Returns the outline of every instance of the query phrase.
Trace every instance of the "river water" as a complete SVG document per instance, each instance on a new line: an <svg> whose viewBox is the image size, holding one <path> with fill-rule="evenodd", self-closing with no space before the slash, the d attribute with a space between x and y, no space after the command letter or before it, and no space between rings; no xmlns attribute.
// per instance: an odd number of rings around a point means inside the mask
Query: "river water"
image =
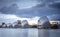
<svg viewBox="0 0 60 37"><path fill-rule="evenodd" d="M56 30L52 29L48 30L49 29L39 29L33 28L23 29L19 28L15 29L9 28L10 29L6 28L0 28L0 37L60 37L60 29L54 29Z"/></svg>

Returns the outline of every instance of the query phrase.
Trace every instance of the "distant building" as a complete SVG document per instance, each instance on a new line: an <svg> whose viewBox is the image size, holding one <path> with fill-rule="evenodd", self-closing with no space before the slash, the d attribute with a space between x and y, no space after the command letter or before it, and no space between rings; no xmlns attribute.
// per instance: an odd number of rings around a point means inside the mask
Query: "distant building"
<svg viewBox="0 0 60 37"><path fill-rule="evenodd" d="M2 24L2 28L7 28L7 26L4 22Z"/></svg>
<svg viewBox="0 0 60 37"><path fill-rule="evenodd" d="M7 28L9 28L9 24L7 24Z"/></svg>
<svg viewBox="0 0 60 37"><path fill-rule="evenodd" d="M33 26L30 27L32 28L37 28L37 25L33 25Z"/></svg>
<svg viewBox="0 0 60 37"><path fill-rule="evenodd" d="M17 20L17 24L13 27L16 28L21 28L22 27L21 20Z"/></svg>
<svg viewBox="0 0 60 37"><path fill-rule="evenodd" d="M21 24L21 20L17 20L17 24Z"/></svg>
<svg viewBox="0 0 60 37"><path fill-rule="evenodd" d="M41 17L38 21L38 28L50 28L51 26L48 18L46 17L48 16L45 16ZM40 25L40 26L39 27L39 25Z"/></svg>
<svg viewBox="0 0 60 37"><path fill-rule="evenodd" d="M60 24L60 21L57 23Z"/></svg>
<svg viewBox="0 0 60 37"><path fill-rule="evenodd" d="M50 21L50 24L58 24L58 21Z"/></svg>
<svg viewBox="0 0 60 37"><path fill-rule="evenodd" d="M9 25L9 28L13 28L13 25Z"/></svg>
<svg viewBox="0 0 60 37"><path fill-rule="evenodd" d="M2 21L2 25L5 25L4 21L3 23Z"/></svg>
<svg viewBox="0 0 60 37"><path fill-rule="evenodd" d="M60 20L58 23L59 28L60 30Z"/></svg>
<svg viewBox="0 0 60 37"><path fill-rule="evenodd" d="M50 21L51 25L51 28L54 29L58 29L59 27L58 21Z"/></svg>
<svg viewBox="0 0 60 37"><path fill-rule="evenodd" d="M2 25L0 25L0 28L2 28Z"/></svg>
<svg viewBox="0 0 60 37"><path fill-rule="evenodd" d="M28 28L29 26L28 21L27 20L23 20L22 23L22 24L24 28Z"/></svg>

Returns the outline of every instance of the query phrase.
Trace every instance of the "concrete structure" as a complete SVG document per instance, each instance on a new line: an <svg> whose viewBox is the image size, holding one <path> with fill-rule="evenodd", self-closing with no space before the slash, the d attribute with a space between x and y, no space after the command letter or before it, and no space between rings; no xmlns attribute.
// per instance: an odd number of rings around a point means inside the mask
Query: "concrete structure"
<svg viewBox="0 0 60 37"><path fill-rule="evenodd" d="M7 28L7 26L4 22L2 24L2 28Z"/></svg>
<svg viewBox="0 0 60 37"><path fill-rule="evenodd" d="M29 27L29 25L27 20L23 20L22 23L23 27L25 28Z"/></svg>
<svg viewBox="0 0 60 37"><path fill-rule="evenodd" d="M16 28L21 28L22 27L21 22L21 20L17 20L17 24L13 27Z"/></svg>
<svg viewBox="0 0 60 37"><path fill-rule="evenodd" d="M42 27L43 29L44 28L50 28L51 26L48 18L46 17L48 16L45 16L41 17L38 21L38 25L41 25L39 26L37 27L40 28ZM41 27L40 27L40 26L41 26Z"/></svg>

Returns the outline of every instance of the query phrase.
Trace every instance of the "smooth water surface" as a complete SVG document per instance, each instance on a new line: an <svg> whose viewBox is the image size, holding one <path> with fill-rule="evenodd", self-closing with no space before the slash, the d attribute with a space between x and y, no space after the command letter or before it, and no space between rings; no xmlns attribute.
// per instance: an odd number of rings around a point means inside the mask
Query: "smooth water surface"
<svg viewBox="0 0 60 37"><path fill-rule="evenodd" d="M0 28L0 37L60 37L60 29L49 29L51 30L47 29L42 29L30 28L23 29L19 28L14 29L10 28Z"/></svg>

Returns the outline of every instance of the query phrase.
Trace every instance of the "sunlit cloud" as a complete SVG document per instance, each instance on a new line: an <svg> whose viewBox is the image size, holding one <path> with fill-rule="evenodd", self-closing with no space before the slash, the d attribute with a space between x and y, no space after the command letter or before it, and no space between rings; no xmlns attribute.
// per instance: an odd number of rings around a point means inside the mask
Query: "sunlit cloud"
<svg viewBox="0 0 60 37"><path fill-rule="evenodd" d="M0 22L12 23L17 21L18 20L22 20L20 21L26 20L30 23L34 23L37 24L37 22L40 17L36 16L31 18L25 18L19 17L15 15L7 14L0 14L1 18L0 16ZM3 20L3 21L2 22L2 20Z"/></svg>
<svg viewBox="0 0 60 37"><path fill-rule="evenodd" d="M31 24L32 25L33 24L37 24L40 17L36 16L32 18L28 21L30 25Z"/></svg>

